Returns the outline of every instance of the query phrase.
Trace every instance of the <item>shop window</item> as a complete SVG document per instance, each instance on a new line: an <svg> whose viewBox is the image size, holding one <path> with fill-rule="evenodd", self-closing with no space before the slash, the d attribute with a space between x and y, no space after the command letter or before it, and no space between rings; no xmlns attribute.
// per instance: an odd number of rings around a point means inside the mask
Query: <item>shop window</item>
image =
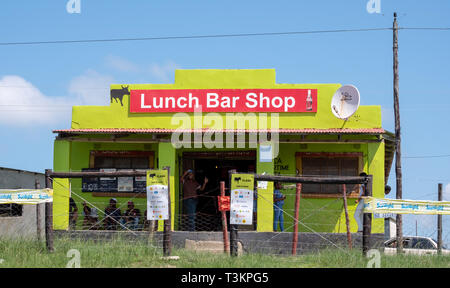
<svg viewBox="0 0 450 288"><path fill-rule="evenodd" d="M23 205L17 204L0 204L0 217L18 217L22 216L23 209Z"/></svg>
<svg viewBox="0 0 450 288"><path fill-rule="evenodd" d="M82 170L87 171L107 171L130 170L145 170L154 168L154 152L150 151L91 151L90 158L90 167ZM87 177L82 179L82 192L93 192L93 196L105 196L126 197L130 196L139 197L145 197L146 187L145 189L146 177Z"/></svg>
<svg viewBox="0 0 450 288"><path fill-rule="evenodd" d="M306 176L358 176L361 170L361 163L362 155L359 153L297 153L297 168L300 174ZM315 197L319 198L326 197L341 197L343 192L343 184L302 184L302 193L303 197ZM346 191L350 197L356 197L358 194L358 185L346 185Z"/></svg>

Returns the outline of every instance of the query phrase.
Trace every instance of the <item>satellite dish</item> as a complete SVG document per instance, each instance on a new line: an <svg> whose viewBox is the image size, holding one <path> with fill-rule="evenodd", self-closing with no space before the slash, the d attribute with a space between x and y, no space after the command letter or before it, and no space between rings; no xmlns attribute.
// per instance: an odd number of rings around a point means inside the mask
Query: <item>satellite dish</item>
<svg viewBox="0 0 450 288"><path fill-rule="evenodd" d="M332 112L337 118L346 120L350 117L355 113L359 106L360 98L360 94L358 90L355 86L351 85L344 85L337 90L334 95L331 102L331 108Z"/></svg>

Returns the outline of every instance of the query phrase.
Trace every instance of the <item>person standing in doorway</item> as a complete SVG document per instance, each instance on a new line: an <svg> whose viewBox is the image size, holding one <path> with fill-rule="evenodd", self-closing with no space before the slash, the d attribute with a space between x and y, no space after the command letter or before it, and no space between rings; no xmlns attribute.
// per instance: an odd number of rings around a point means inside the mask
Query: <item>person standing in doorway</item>
<svg viewBox="0 0 450 288"><path fill-rule="evenodd" d="M275 182L275 187L273 196L274 208L274 216L273 231L276 232L279 224L280 230L282 233L284 230L284 215L282 208L284 204L284 200L286 199L286 196L282 194L280 190L281 190L282 186L280 182Z"/></svg>
<svg viewBox="0 0 450 288"><path fill-rule="evenodd" d="M354 217L357 223L358 227L358 232L363 232L363 217L364 211L363 213L364 207L364 202L362 198L365 194L365 184L360 184L359 191L360 189L359 195L357 200L355 200L355 203L357 203L357 206L355 210ZM362 172L358 175L363 177L368 175L364 172Z"/></svg>
<svg viewBox="0 0 450 288"><path fill-rule="evenodd" d="M185 171L180 180L183 186L183 198L184 210L188 217L188 231L195 231L195 218L196 210L198 202L198 196L197 191L204 191L205 187L208 182L208 178L205 177L202 186L196 181L195 176L193 171L189 169L189 170Z"/></svg>

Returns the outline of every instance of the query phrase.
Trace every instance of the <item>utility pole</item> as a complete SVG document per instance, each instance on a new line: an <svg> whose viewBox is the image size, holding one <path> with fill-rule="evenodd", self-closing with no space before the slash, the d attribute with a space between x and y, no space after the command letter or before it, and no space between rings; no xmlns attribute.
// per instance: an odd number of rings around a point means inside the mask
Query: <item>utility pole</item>
<svg viewBox="0 0 450 288"><path fill-rule="evenodd" d="M393 65L394 79L393 83L394 89L393 88L394 96L394 105L395 127L396 151L396 194L396 199L402 199L402 180L401 157L401 143L400 124L399 101L399 84L398 61L398 32L397 13L394 13L393 32ZM402 214L397 214L396 219L396 226L397 248L397 253L401 253L403 250Z"/></svg>

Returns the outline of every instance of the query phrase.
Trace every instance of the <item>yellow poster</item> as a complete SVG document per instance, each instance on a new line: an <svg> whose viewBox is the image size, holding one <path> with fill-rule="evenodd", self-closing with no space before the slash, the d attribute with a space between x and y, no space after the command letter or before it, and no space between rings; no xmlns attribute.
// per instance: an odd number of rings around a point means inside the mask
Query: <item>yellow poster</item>
<svg viewBox="0 0 450 288"><path fill-rule="evenodd" d="M250 174L232 174L231 179L230 220L230 224L247 225L252 225L254 188L254 175Z"/></svg>
<svg viewBox="0 0 450 288"><path fill-rule="evenodd" d="M147 194L147 220L165 220L169 219L169 215L168 186L168 170L147 170L147 182L146 186Z"/></svg>

